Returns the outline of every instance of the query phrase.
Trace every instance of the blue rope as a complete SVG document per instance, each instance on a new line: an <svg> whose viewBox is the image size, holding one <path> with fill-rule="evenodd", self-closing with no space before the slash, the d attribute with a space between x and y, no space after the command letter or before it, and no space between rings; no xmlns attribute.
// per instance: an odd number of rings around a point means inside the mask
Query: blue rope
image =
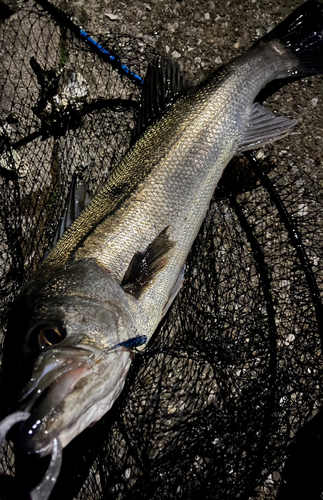
<svg viewBox="0 0 323 500"><path fill-rule="evenodd" d="M144 81L140 76L130 70L126 65L121 63L121 61L117 58L85 32L84 30L80 29L80 35L83 39L97 50L101 54L107 58L109 62L113 64L117 64L122 72L129 78L133 79L134 83L141 85L143 85Z"/></svg>
<svg viewBox="0 0 323 500"><path fill-rule="evenodd" d="M133 83L139 86L143 86L144 79L129 69L126 65L122 64L120 60L96 41L83 30L73 23L69 17L62 11L53 5L47 0L34 0L51 15L58 24L67 27L73 33L78 36L91 46L97 53L104 57L107 61L128 78L132 80Z"/></svg>

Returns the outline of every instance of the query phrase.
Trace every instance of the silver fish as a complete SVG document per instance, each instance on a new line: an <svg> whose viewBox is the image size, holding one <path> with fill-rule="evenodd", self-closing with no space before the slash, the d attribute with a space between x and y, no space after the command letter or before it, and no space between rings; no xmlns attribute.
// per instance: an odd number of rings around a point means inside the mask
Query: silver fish
<svg viewBox="0 0 323 500"><path fill-rule="evenodd" d="M4 386L8 387L6 397L10 405L32 413L20 428L19 444L27 452L45 455L51 452L54 439L59 439L64 446L89 425L101 418L111 407L122 390L135 347L149 340L180 288L183 278L183 266L206 213L212 195L225 167L235 154L275 140L287 133L297 121L278 117L254 101L260 90L270 81L295 75L300 76L323 72L323 3L308 1L242 56L221 67L207 80L181 97L140 137L101 190L59 241L15 302L9 322L4 358ZM169 63L161 63L159 69L164 78Z"/></svg>

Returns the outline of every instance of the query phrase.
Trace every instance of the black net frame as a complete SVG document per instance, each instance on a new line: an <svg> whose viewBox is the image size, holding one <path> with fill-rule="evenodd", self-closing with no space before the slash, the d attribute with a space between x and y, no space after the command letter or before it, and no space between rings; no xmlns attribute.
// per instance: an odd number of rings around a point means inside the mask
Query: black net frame
<svg viewBox="0 0 323 500"><path fill-rule="evenodd" d="M167 316L146 349L135 357L123 392L111 411L95 426L82 434L65 450L63 468L51 498L106 499L131 499L193 498L203 493L204 498L228 499L319 498L323 489L320 473L322 462L321 432L322 414L322 297L323 189L322 176L309 175L307 165L288 155L279 156L275 147L268 147L253 157L235 159L228 168L212 200L207 216L188 259L184 286ZM78 172L94 193L129 148L141 91L93 51L66 26L65 17L55 19L36 3L29 1L0 27L1 70L0 135L0 178L2 199L0 218L0 259L2 326L4 332L6 315L15 296L32 275L49 248L59 218L63 212L73 173ZM111 32L111 36L101 43L142 76L155 52L141 41ZM28 487L38 481L43 465L36 471L31 461L20 474ZM1 472L15 474L14 458L8 445L1 463ZM66 89L72 78L75 94L66 96ZM317 170L322 167L322 160L316 157L315 161Z"/></svg>

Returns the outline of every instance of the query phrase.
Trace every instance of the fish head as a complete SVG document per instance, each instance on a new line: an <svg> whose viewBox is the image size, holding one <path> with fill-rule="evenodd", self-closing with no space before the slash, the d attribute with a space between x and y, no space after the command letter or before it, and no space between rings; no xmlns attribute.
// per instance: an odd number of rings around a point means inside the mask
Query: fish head
<svg viewBox="0 0 323 500"><path fill-rule="evenodd" d="M132 351L126 340L135 338L135 334L127 296L118 283L92 259L85 259L76 265L64 270L42 285L32 282L23 293L19 303L23 310L16 327L27 330L23 339L20 360L18 366L24 381L22 389L12 410L21 410L30 412L30 416L19 428L18 445L26 453L37 453L42 456L51 452L53 440L58 437L64 447L84 429L98 420L108 411L122 390L132 357Z"/></svg>

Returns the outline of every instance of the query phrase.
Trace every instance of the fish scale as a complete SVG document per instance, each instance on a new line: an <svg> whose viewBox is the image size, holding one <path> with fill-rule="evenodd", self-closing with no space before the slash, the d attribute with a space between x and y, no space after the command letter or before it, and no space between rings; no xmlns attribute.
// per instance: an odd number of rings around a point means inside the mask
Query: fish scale
<svg viewBox="0 0 323 500"><path fill-rule="evenodd" d="M293 68L283 49L283 56L277 51L277 43L256 49L247 56L232 63L209 79L207 83L194 90L175 104L172 109L139 140L89 208L75 224L76 232L80 226L92 228L91 220L99 213L102 220L73 253L74 259L93 258L120 283L134 254L145 249L165 227L169 227L168 236L175 244L168 257L167 267L159 272L150 286L143 292L139 303L130 302L135 316L136 330L150 338L160 321L166 304L204 217L213 193L225 167L237 150L247 128L253 100L263 86L284 71L288 73ZM48 265L55 257L60 263L67 258L65 242L72 243L68 232L49 257ZM114 210L111 190L123 199L118 201ZM271 66L263 69L265 58L271 58ZM136 187L137 174L144 169L141 181ZM125 197L124 185L131 191ZM106 207L107 212L101 215L101 207ZM250 79L251 68L257 68L253 73ZM248 87L244 84L249 74Z"/></svg>

